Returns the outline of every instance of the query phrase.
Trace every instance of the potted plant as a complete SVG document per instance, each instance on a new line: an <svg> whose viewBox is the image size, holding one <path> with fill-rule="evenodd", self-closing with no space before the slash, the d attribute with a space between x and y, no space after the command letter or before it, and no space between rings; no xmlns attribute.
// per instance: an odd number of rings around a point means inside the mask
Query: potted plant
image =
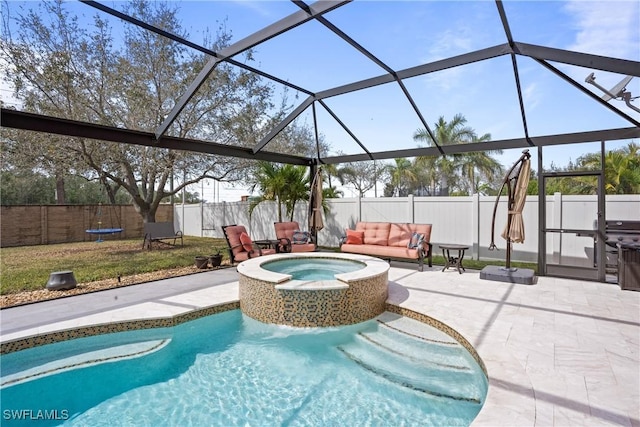
<svg viewBox="0 0 640 427"><path fill-rule="evenodd" d="M196 256L195 259L195 264L198 269L204 269L208 267L209 257L201 256Z"/></svg>
<svg viewBox="0 0 640 427"><path fill-rule="evenodd" d="M208 256L212 267L217 267L221 265L222 259L222 255L220 252L219 248L215 247L216 253L212 255Z"/></svg>

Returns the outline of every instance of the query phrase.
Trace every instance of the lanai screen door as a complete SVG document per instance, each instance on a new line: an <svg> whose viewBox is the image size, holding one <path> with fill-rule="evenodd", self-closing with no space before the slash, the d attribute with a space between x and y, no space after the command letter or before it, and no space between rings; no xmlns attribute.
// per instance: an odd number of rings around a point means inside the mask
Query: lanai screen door
<svg viewBox="0 0 640 427"><path fill-rule="evenodd" d="M604 183L602 171L572 171L570 172L554 172L542 174L542 194L546 194L546 188L562 188L562 182L557 180L571 181L571 185L563 186L567 188L581 188L580 194L567 195L558 193L545 197L540 233L541 244L540 261L541 275L584 279L604 282L606 278L606 258L604 238L605 232L604 228L605 210ZM593 195L597 195L597 203L593 204Z"/></svg>

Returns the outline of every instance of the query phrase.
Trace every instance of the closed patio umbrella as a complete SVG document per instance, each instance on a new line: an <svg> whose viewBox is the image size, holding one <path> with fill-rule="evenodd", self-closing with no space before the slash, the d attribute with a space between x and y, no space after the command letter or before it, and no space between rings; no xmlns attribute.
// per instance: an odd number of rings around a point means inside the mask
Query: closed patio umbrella
<svg viewBox="0 0 640 427"><path fill-rule="evenodd" d="M507 223L501 235L505 240L508 239L515 243L523 243L525 238L524 223L522 213L526 199L526 195L530 177L530 158L524 158L520 168L513 196L513 203L509 205L508 219Z"/></svg>
<svg viewBox="0 0 640 427"><path fill-rule="evenodd" d="M518 269L511 269L511 251L513 242L524 243L524 224L522 216L530 174L530 156L527 148L507 173L500 189L494 205L491 232L491 242L489 246L489 250L495 250L496 246L494 241L496 216L500 196L506 185L508 192L508 212L507 223L501 235L507 241L506 260L506 265L505 270L510 271L514 271Z"/></svg>
<svg viewBox="0 0 640 427"><path fill-rule="evenodd" d="M322 180L321 169L318 169L313 179L310 191L308 222L309 229L314 236L315 240L318 231L324 228L322 213L322 204L323 200L322 185Z"/></svg>

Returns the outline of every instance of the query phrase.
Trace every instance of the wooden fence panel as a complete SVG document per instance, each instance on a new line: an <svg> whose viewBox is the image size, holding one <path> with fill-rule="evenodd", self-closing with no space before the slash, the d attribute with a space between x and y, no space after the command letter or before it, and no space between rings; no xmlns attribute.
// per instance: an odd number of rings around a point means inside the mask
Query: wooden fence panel
<svg viewBox="0 0 640 427"><path fill-rule="evenodd" d="M0 241L4 247L4 241L12 243L5 246L18 246L15 242L25 242L21 245L37 245L42 243L42 228L40 206L2 206L0 219L1 229Z"/></svg>
<svg viewBox="0 0 640 427"><path fill-rule="evenodd" d="M123 228L124 232L112 235L100 235L104 239L137 238L143 239L143 224L142 217L137 213L132 205L50 205L42 206L38 205L30 206L21 205L19 206L0 206L0 247L7 247L87 241L97 240L97 235L86 233L87 229ZM173 205L161 205L158 209L156 216L156 222L173 221Z"/></svg>

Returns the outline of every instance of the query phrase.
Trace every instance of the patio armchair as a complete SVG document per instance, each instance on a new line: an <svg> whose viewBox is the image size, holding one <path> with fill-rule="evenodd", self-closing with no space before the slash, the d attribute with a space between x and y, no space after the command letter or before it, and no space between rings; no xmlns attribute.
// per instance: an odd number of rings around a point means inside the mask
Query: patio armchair
<svg viewBox="0 0 640 427"><path fill-rule="evenodd" d="M280 241L280 252L311 252L316 250L316 245L312 240L310 233L302 231L298 223L299 222L275 222L274 224L276 235L276 239Z"/></svg>
<svg viewBox="0 0 640 427"><path fill-rule="evenodd" d="M248 234L245 227L241 225L228 225L222 227L225 238L227 242L230 259L231 264L260 256L274 254L276 253L276 249L270 247L269 241L253 241Z"/></svg>

